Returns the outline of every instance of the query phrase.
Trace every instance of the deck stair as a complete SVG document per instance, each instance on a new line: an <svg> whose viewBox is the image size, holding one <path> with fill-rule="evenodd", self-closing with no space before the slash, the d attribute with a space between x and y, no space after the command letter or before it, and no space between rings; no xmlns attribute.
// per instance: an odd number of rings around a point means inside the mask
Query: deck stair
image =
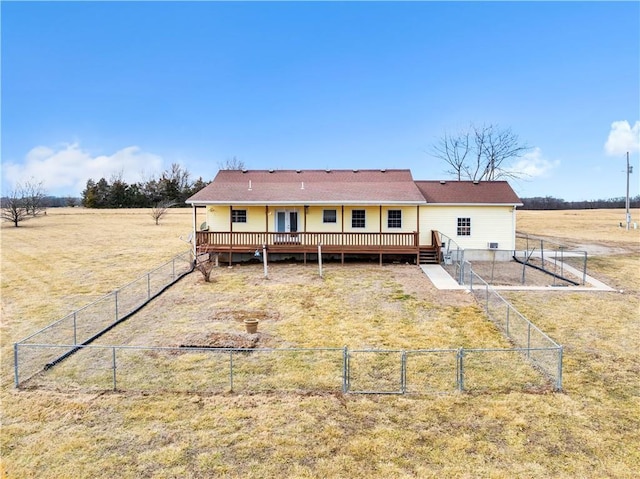
<svg viewBox="0 0 640 479"><path fill-rule="evenodd" d="M419 254L419 258L420 264L440 264L439 252L436 248L430 247L432 248L421 248Z"/></svg>

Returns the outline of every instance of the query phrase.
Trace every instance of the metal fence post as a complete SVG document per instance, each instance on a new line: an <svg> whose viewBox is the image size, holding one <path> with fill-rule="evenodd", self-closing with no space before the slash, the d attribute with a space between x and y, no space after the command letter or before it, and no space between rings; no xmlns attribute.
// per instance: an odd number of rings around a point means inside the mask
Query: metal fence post
<svg viewBox="0 0 640 479"><path fill-rule="evenodd" d="M233 351L230 351L230 370L229 374L230 382L230 392L233 392Z"/></svg>
<svg viewBox="0 0 640 479"><path fill-rule="evenodd" d="M75 311L74 310L73 317L73 344L76 345L77 345L77 315Z"/></svg>
<svg viewBox="0 0 640 479"><path fill-rule="evenodd" d="M527 329L527 358L530 358L530 352L531 328L531 321L530 323L527 319L528 328Z"/></svg>
<svg viewBox="0 0 640 479"><path fill-rule="evenodd" d="M343 393L347 393L349 389L349 379L348 366L349 368L348 361L349 361L348 356L348 349L346 345L343 349Z"/></svg>
<svg viewBox="0 0 640 479"><path fill-rule="evenodd" d="M584 251L583 271L583 273L582 285L584 285L586 281L587 263L587 251Z"/></svg>
<svg viewBox="0 0 640 479"><path fill-rule="evenodd" d="M406 377L407 359L407 355L406 351L402 351L401 360L401 390L402 394L406 394Z"/></svg>
<svg viewBox="0 0 640 479"><path fill-rule="evenodd" d="M510 312L511 306L507 303L506 322L506 333L507 337L510 337L510 333L509 329L510 325L509 320L510 322Z"/></svg>
<svg viewBox="0 0 640 479"><path fill-rule="evenodd" d="M114 346L112 349L112 358L113 378L113 390L115 391L117 390L116 369L116 349Z"/></svg>
<svg viewBox="0 0 640 479"><path fill-rule="evenodd" d="M17 389L19 386L19 373L18 352L18 343L14 343L14 384Z"/></svg>
<svg viewBox="0 0 640 479"><path fill-rule="evenodd" d="M464 352L463 348L459 348L457 354L457 365L456 371L457 387L460 392L464 391L464 369L463 362Z"/></svg>
<svg viewBox="0 0 640 479"><path fill-rule="evenodd" d="M557 391L561 391L562 389L562 376L563 350L563 346L561 345L558 349L558 368L556 380L556 385L555 390Z"/></svg>

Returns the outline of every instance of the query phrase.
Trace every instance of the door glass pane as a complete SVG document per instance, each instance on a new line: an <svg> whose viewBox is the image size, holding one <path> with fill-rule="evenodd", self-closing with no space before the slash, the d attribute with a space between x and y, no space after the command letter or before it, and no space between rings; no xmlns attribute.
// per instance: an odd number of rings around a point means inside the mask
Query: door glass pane
<svg viewBox="0 0 640 479"><path fill-rule="evenodd" d="M290 232L296 232L298 231L297 218L297 212L290 212Z"/></svg>
<svg viewBox="0 0 640 479"><path fill-rule="evenodd" d="M276 229L277 227L277 232L285 232L286 230L285 219L286 221L285 213L282 211L278 211L277 214L277 222Z"/></svg>

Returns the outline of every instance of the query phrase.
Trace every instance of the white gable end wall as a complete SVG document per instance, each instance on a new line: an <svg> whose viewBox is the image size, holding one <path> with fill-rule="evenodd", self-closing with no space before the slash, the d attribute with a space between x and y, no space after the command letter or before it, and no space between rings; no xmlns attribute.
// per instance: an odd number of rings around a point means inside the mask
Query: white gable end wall
<svg viewBox="0 0 640 479"><path fill-rule="evenodd" d="M511 250L515 248L515 208L511 206L489 206L485 205L479 206L472 205L456 206L427 205L420 207L420 218L421 244L430 244L431 230L437 230L452 239L463 249L477 249L484 250L489 249L488 243L498 243L499 250ZM457 218L471 218L471 234L467 236L457 236Z"/></svg>

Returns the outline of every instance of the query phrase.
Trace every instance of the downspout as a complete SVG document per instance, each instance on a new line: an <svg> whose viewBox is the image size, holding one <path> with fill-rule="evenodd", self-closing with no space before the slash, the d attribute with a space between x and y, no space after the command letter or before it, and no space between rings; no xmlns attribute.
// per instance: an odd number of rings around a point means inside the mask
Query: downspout
<svg viewBox="0 0 640 479"><path fill-rule="evenodd" d="M382 253L383 249L382 230L382 205L379 205L379 252L380 250L379 256L379 260L381 266L382 264L382 257L383 257Z"/></svg>
<svg viewBox="0 0 640 479"><path fill-rule="evenodd" d="M420 207L419 203L416 207L417 221L416 225L417 229L416 245L416 264L420 265L420 237L421 239L420 230L420 213L419 209Z"/></svg>
<svg viewBox="0 0 640 479"><path fill-rule="evenodd" d="M232 210L233 212L233 207L231 204L229 207L229 229L230 233L229 242L229 266L232 266L233 243L233 217Z"/></svg>
<svg viewBox="0 0 640 479"><path fill-rule="evenodd" d="M512 233L511 231L513 249L515 250L516 246L516 213L517 207L514 205L512 209Z"/></svg>
<svg viewBox="0 0 640 479"><path fill-rule="evenodd" d="M269 244L268 238L269 228L269 218L268 220L269 212L269 208L267 203L265 206L265 238L263 242L265 245Z"/></svg>
<svg viewBox="0 0 640 479"><path fill-rule="evenodd" d="M344 264L344 205L341 205L341 241L340 239L341 247L341 263Z"/></svg>

